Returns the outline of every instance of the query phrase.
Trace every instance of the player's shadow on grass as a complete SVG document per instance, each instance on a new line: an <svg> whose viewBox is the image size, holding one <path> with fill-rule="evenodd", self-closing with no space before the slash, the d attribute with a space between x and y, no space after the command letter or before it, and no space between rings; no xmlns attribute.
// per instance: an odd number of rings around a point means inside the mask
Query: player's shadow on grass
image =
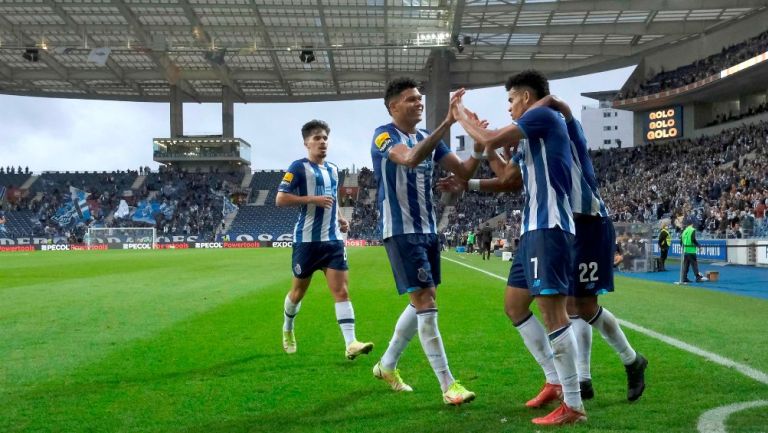
<svg viewBox="0 0 768 433"><path fill-rule="evenodd" d="M14 398L26 398L68 396L75 394L96 393L102 392L106 389L124 385L138 385L168 381L173 381L181 378L202 377L225 377L244 373L243 368L237 368L246 365L258 359L279 356L274 354L256 354L248 356L218 363L209 366L184 370L163 372L156 374L150 374L138 376L115 376L111 378L99 379L87 382L69 382L65 384L54 383L42 384L30 390L15 395Z"/></svg>
<svg viewBox="0 0 768 433"><path fill-rule="evenodd" d="M244 418L211 423L190 427L182 427L178 432L195 433L229 433L252 432L307 431L325 431L344 432L343 424L350 422L350 414L342 408L353 406L361 400L368 399L382 391L378 389L360 389L330 398L324 395L320 400L312 398L311 394L307 395L306 405L300 407L294 406L285 406L265 414ZM382 406L380 410L374 412L368 411L358 414L373 425L392 416L392 412L389 408ZM320 404L312 405L313 401Z"/></svg>

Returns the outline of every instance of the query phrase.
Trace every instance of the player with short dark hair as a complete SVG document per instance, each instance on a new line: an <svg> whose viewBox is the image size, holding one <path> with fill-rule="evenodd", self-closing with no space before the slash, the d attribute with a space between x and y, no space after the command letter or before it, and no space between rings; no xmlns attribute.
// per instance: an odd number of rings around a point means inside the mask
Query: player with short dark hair
<svg viewBox="0 0 768 433"><path fill-rule="evenodd" d="M454 106L458 120L472 138L485 146L490 165L503 184L511 185L515 177L521 176L525 192L520 245L509 274L505 296L505 312L518 330L529 350L543 367L554 356L554 368L547 372L547 378L562 384L563 403L549 415L532 419L533 423L541 425L558 425L586 421L586 415L580 395L576 366L577 345L566 309L567 296L571 293L575 229L569 198L572 186L571 169L573 162L567 128L561 116L549 107L533 107L536 102L549 94L548 80L538 71L526 71L509 78L506 83L512 124L497 130L488 130L475 114L459 103ZM515 164L504 163L498 156L495 149L516 143ZM530 310L530 305L535 299L546 326L546 331ZM470 190L480 190L480 182L475 180L468 185Z"/></svg>
<svg viewBox="0 0 768 433"><path fill-rule="evenodd" d="M590 399L594 397L590 368L590 360L592 341L592 328L596 328L619 356L625 368L628 386L627 399L633 401L638 400L645 390L644 372L649 362L632 348L614 315L598 303L598 296L614 291L613 259L616 242L615 230L607 208L599 193L597 179L588 150L587 142L580 124L573 116L569 106L563 100L550 96L541 100L540 104L550 106L563 114L568 129L574 161L572 168L573 187L570 196L576 227L574 274L574 294L569 300L568 308L579 349L577 361L581 393L584 399Z"/></svg>
<svg viewBox="0 0 768 433"><path fill-rule="evenodd" d="M415 81L406 77L389 82L383 99L393 122L375 128L371 147L374 175L378 186L377 197L383 241L392 269L398 293L408 295L410 302L398 319L392 339L381 360L374 367L373 376L386 381L394 391L413 391L400 377L397 364L402 353L417 332L423 349L440 384L445 404L459 405L473 400L476 394L466 389L451 375L438 326L438 311L436 301L436 288L441 283L440 266L440 250L432 189L435 164L465 179L471 177L479 164L477 155L462 162L441 139L455 122L451 109L439 127L432 132L416 127L422 119L423 108L422 96ZM452 103L459 97L460 93L451 99Z"/></svg>
<svg viewBox="0 0 768 433"><path fill-rule="evenodd" d="M597 295L613 292L613 256L615 241L615 232L606 207L598 192L597 181L585 138L579 122L573 118L569 107L562 101L550 95L538 101L534 106L551 106L563 114L567 125L574 161L572 168L572 188L570 197L576 228L574 275L575 287L573 297L569 298L568 308L579 349L577 363L582 399L588 399L594 396L590 372L590 362L592 327L597 328L609 344L619 354L627 372L628 387L627 398L631 401L639 399L645 388L644 373L648 361L641 355L636 353L625 337L618 322L612 314L597 303ZM560 397L561 387L549 373L545 386L536 398L528 402L528 407L539 407ZM483 190L516 190L518 185L505 189L498 179L483 182ZM542 356L544 373L554 371L552 356ZM442 188L451 187L455 191L467 187L448 180L440 183Z"/></svg>
<svg viewBox="0 0 768 433"><path fill-rule="evenodd" d="M276 206L300 206L300 213L294 230L292 264L293 274L292 287L284 302L283 349L290 354L296 352L296 341L294 331L294 319L300 308L301 302L310 284L313 273L317 270L322 270L335 301L336 316L345 341L345 356L351 360L360 355L370 353L374 343L357 341L355 334L355 316L348 292L348 271L347 256L342 234L347 232L349 225L340 212L337 201L339 184L338 167L326 160L330 128L324 121L312 120L304 125L301 130L308 156L292 163L280 183L276 200Z"/></svg>

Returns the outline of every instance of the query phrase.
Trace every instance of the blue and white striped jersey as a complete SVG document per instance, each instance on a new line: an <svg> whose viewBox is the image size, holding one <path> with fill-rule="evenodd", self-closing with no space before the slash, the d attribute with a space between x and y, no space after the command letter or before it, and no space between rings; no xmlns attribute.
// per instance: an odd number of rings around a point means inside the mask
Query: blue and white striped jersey
<svg viewBox="0 0 768 433"><path fill-rule="evenodd" d="M573 154L574 162L572 169L572 177L571 206L574 214L581 214L605 217L609 216L607 208L599 193L597 180L592 162L588 152L587 142L580 124L576 119L566 122L569 137L571 141L571 149Z"/></svg>
<svg viewBox="0 0 768 433"><path fill-rule="evenodd" d="M571 171L573 160L567 128L564 120L560 114L548 107L539 107L526 112L517 122L525 137L520 143L518 157L525 190L524 205L522 216L521 234L540 229L557 228L575 235L575 230L569 196L572 188Z"/></svg>
<svg viewBox="0 0 768 433"><path fill-rule="evenodd" d="M278 188L279 191L301 196L313 195L318 196L327 195L333 197L333 206L329 209L310 204L301 206L298 220L294 230L294 243L343 240L339 227L338 220L337 194L338 188L338 166L327 161L321 166L304 158L291 163Z"/></svg>
<svg viewBox="0 0 768 433"><path fill-rule="evenodd" d="M451 152L446 144L441 141L434 150L431 158L426 158L416 167L412 169L389 160L389 152L395 146L402 143L411 148L430 134L428 130L417 130L416 134L409 134L399 130L394 124L390 123L379 127L375 130L371 147L371 153L375 178L378 186L377 200L383 239L402 234L422 234L431 233L436 234L437 224L433 203L432 183L434 164Z"/></svg>

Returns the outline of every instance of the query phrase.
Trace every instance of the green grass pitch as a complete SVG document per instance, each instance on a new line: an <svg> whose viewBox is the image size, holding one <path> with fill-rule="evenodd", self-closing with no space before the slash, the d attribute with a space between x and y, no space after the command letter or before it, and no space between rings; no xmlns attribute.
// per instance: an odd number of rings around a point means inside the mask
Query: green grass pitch
<svg viewBox="0 0 768 433"><path fill-rule="evenodd" d="M281 349L282 302L291 280L289 249L0 253L0 432L537 432L529 420L548 411L526 409L522 404L539 390L544 377L502 311L503 281L443 259L443 282L438 291L440 326L452 373L479 397L473 403L457 408L443 405L439 387L417 340L412 341L399 364L404 379L415 388L412 394L396 394L371 376L371 368L385 349L398 316L408 299L397 296L384 249L349 248L351 298L356 312L358 337L377 344L371 356L346 361L343 344L323 275L318 272L296 320L298 354L287 356ZM693 432L702 412L734 403L768 399L768 387L739 373L625 327L631 343L650 360L646 394L634 405L625 401L625 373L616 355L595 332L592 374L597 397L586 404L589 422L566 429L570 432ZM768 301L619 277L616 292L601 300L618 317L763 371L768 371L765 331ZM729 432L768 432L768 406L731 414L726 423ZM510 263L448 253L444 255L505 277Z"/></svg>

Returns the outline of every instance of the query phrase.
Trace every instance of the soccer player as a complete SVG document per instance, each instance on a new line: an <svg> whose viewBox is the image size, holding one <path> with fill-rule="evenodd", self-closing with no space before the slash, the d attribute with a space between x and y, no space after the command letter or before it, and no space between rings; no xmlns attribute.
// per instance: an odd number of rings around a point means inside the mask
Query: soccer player
<svg viewBox="0 0 768 433"><path fill-rule="evenodd" d="M465 179L471 177L479 164L480 146L475 149L477 153L463 162L451 151L441 139L455 122L451 109L439 127L431 132L416 127L421 120L424 107L416 82L408 78L400 78L389 83L386 89L384 102L393 122L377 128L374 133L371 150L375 178L378 186L377 197L383 241L392 269L398 293L408 295L410 301L396 323L394 333L387 349L380 361L373 368L374 376L387 382L394 391L413 391L401 378L397 366L400 356L417 332L423 349L440 384L445 404L458 405L472 401L475 397L474 393L464 388L451 374L438 325L438 311L436 301L436 288L441 282L439 241L436 233L437 225L433 202L432 181L435 164ZM452 104L462 93L451 98Z"/></svg>
<svg viewBox="0 0 768 433"><path fill-rule="evenodd" d="M542 366L551 359L554 369L546 372L548 380L561 384L564 402L547 416L535 418L531 421L538 425L558 425L586 421L586 415L581 398L576 367L577 346L566 308L566 301L572 287L575 227L569 197L572 186L571 170L573 162L567 128L561 115L549 107L532 107L536 102L549 94L548 80L537 71L525 71L509 78L506 83L512 124L497 130L486 129L476 115L463 107L462 103L454 104L455 115L468 134L477 142L485 146L491 167L504 184L510 182L520 170L525 192L520 245L509 274L505 296L505 312L519 331L527 347ZM520 164L503 164L495 149L517 142L516 157ZM535 300L542 314L547 331L530 311L530 304ZM469 185L469 190L479 190L479 181L473 180Z"/></svg>
<svg viewBox="0 0 768 433"><path fill-rule="evenodd" d="M627 397L631 402L639 399L645 388L644 373L648 361L641 355L636 353L625 337L618 322L610 312L598 304L597 296L614 291L613 276L613 251L615 247L615 232L605 204L599 194L596 178L581 125L573 118L569 107L562 100L550 95L539 100L534 106L550 106L563 114L567 125L574 161L572 168L573 183L570 198L576 227L574 275L575 285L574 295L568 301L568 309L578 346L577 368L580 382L581 395L583 399L593 399L594 393L591 381L590 366L592 327L597 328L603 337L619 355L625 367L628 383ZM528 402L528 407L539 407L559 398L561 386L550 373L540 395ZM480 190L517 190L517 185L505 187L497 180L480 182ZM441 187L450 187L455 192L467 187L452 180L441 183ZM545 372L555 370L550 356L543 356Z"/></svg>
<svg viewBox="0 0 768 433"><path fill-rule="evenodd" d="M575 288L573 297L569 299L568 308L579 349L577 362L582 398L593 399L594 392L591 380L590 361L593 327L597 329L606 341L618 354L625 368L628 386L627 399L632 402L640 398L645 388L644 374L648 361L631 346L614 315L598 303L598 295L614 292L613 263L616 240L614 227L606 206L599 193L597 180L588 150L587 142L580 124L573 116L569 106L556 97L548 96L539 103L550 106L563 114L567 125L574 158L572 174L573 186L570 198L576 226L576 256L574 272Z"/></svg>
<svg viewBox="0 0 768 433"><path fill-rule="evenodd" d="M295 353L297 348L294 330L294 320L299 311L314 272L319 269L324 272L328 286L335 301L336 317L345 341L345 356L351 360L360 355L369 353L373 348L373 343L357 341L355 334L355 315L348 291L348 269L347 256L342 234L347 232L349 225L341 214L337 204L339 182L337 165L326 161L330 129L327 123L316 119L304 124L301 131L308 156L292 163L280 183L276 200L276 206L300 206L299 217L294 230L292 262L293 275L292 286L284 301L283 347L287 354Z"/></svg>

